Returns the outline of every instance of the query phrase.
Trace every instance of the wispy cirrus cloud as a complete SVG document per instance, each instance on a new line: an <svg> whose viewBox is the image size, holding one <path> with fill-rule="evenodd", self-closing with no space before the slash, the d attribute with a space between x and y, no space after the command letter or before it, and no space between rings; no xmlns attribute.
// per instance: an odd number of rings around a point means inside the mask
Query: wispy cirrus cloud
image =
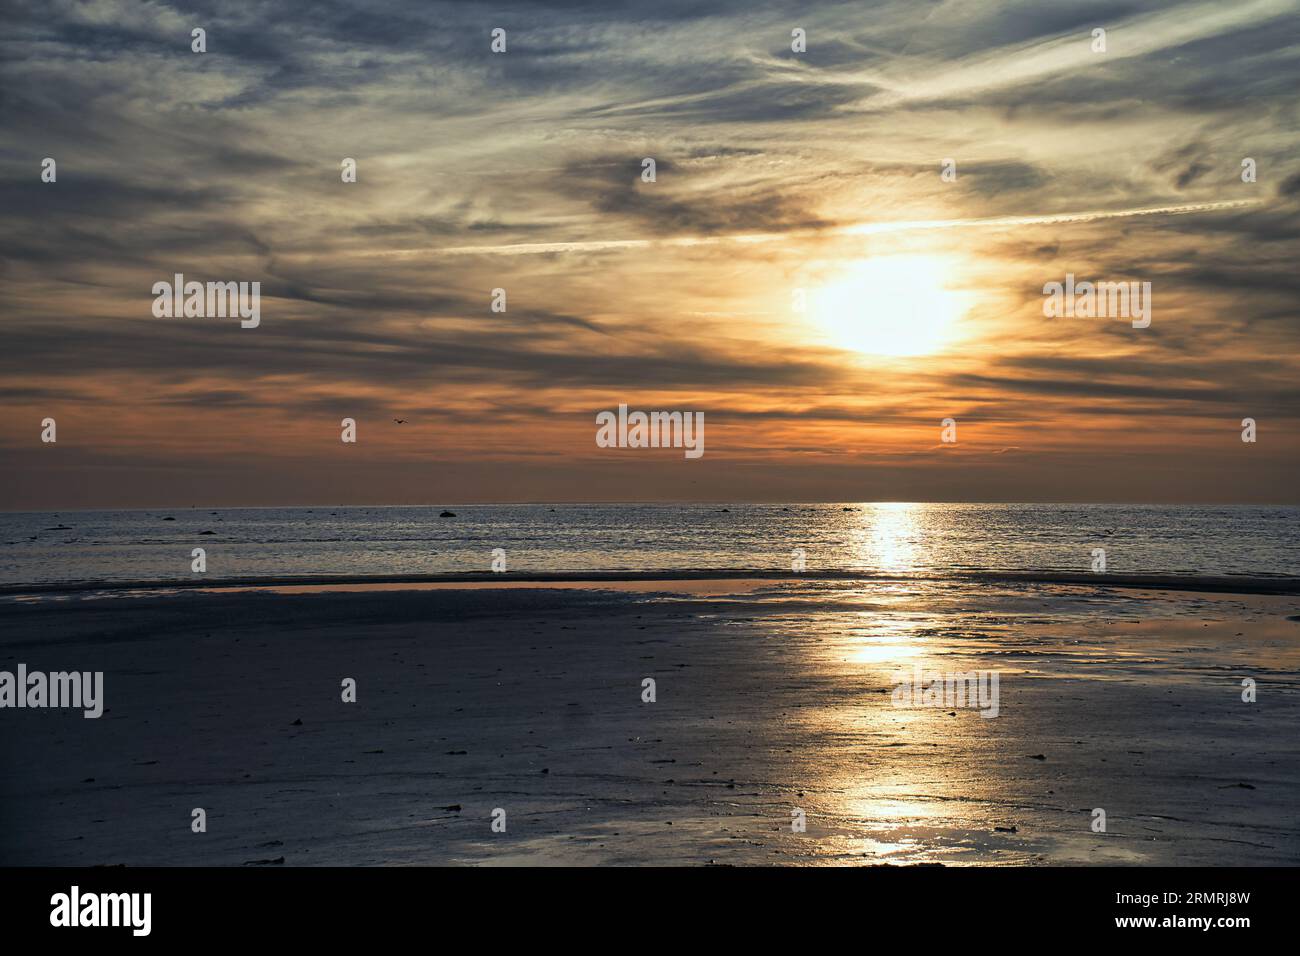
<svg viewBox="0 0 1300 956"><path fill-rule="evenodd" d="M131 463L181 473L211 466L274 489L336 466L328 434L342 414L415 418L405 437L369 428L371 500L400 499L412 486L385 463L448 462L446 497L505 494L491 463L548 461L544 486L582 497L611 479L590 460L589 413L624 398L703 407L719 424L709 455L744 466L758 498L796 487L841 494L846 478L809 461L889 462L895 487L972 492L932 458L933 423L950 412L970 420L968 460L1015 446L1017 473L988 472L1010 495L1074 479L1078 464L1122 445L1136 481L1155 473L1184 482L1168 495L1224 494L1225 481L1197 478L1210 425L1249 413L1275 422L1250 466L1252 495L1289 495L1298 408L1276 357L1295 353L1295 246L1300 237L1300 162L1294 154L1295 3L1116 2L1087 6L1022 2L744 3L466 3L180 4L66 1L10 4L0 63L0 247L4 477L11 506L136 494ZM944 349L891 361L849 352L824 334L825 318L792 311L792 290L834 285L869 260L901 253L954 264L947 277L969 303ZM1041 286L1067 273L1153 280L1158 316L1141 339L1123 323L1046 322ZM264 319L258 330L152 318L150 286L174 274L261 281ZM69 422L86 471L53 471L33 443L32 421L54 413ZM1182 450L1152 440L1148 452L1183 464L1143 470L1139 442L1146 421L1174 421L1190 437ZM507 28L509 53L490 53L488 32ZM189 52L192 28L208 30L208 53ZM509 290L508 312L489 311L491 289ZM58 183L40 182L40 161L58 159ZM342 158L358 160L358 182L340 182ZM790 51L792 28L807 29L807 53ZM657 159L657 182L640 180L642 158ZM1092 50L1093 28L1107 29L1107 53ZM1240 179L1247 156L1258 165L1258 183ZM956 181L938 175L950 157Z"/></svg>

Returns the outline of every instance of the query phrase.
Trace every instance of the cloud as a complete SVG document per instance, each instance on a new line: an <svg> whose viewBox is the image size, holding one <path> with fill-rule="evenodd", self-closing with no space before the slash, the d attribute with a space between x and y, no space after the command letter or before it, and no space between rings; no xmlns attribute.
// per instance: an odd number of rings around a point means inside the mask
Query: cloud
<svg viewBox="0 0 1300 956"><path fill-rule="evenodd" d="M1040 451L1022 432L1035 429L1080 456L1133 431L1133 416L1294 419L1297 401L1279 357L1294 354L1300 160L1293 156L1293 5L1276 0L1223 3L1120 0L1086 6L1010 0L922 4L694 2L412 3L236 4L58 0L9 4L0 73L0 205L1 396L13 410L0 424L0 447L25 450L44 408L94 419L78 430L90 487L102 463L106 501L129 484L131 457L180 474L200 457L294 455L322 472L318 430L344 407L379 416L402 408L444 442L437 454L462 462L487 454L556 463L559 487L592 493L590 436L561 423L626 399L700 403L732 445L759 459L906 455L934 443L931 424L951 411L977 416L1018 462ZM959 263L950 279L972 301L946 351L890 364L830 348L819 324L855 317L794 314L792 289L898 252ZM1065 273L1153 280L1158 314L1141 337L1122 323L1055 325L1042 321L1039 289ZM262 326L152 318L150 286L173 275L261 282ZM204 425L157 438L157 416ZM509 53L490 53L488 30L509 30ZM208 54L190 53L192 27L208 30ZM1259 183L1239 180L1244 156L1258 160ZM1107 54L1090 50L1092 27L1108 29ZM808 29L807 53L790 51L792 27ZM489 311L492 289L508 289L507 312ZM40 181L42 158L58 160L57 183ZM657 159L657 183L640 181L645 156ZM343 158L357 160L358 182L340 181ZM957 182L940 180L940 162L956 159ZM1204 446L1191 442L1179 460L1189 470Z"/></svg>

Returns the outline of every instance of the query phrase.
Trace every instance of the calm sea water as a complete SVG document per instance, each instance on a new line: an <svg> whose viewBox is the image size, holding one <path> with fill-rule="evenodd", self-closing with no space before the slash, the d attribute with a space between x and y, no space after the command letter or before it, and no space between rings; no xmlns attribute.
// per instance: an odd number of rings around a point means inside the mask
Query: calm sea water
<svg viewBox="0 0 1300 956"><path fill-rule="evenodd" d="M406 507L0 513L0 584L192 579L191 549L206 549L209 578L334 574L410 574L490 570L493 548L504 548L511 571L711 569L789 569L793 549L804 549L808 569L847 569L880 572L939 572L962 569L1088 571L1094 547L1106 549L1107 571L1122 573L1300 575L1300 507L959 504L734 505L454 505L455 518L439 518L440 508Z"/></svg>

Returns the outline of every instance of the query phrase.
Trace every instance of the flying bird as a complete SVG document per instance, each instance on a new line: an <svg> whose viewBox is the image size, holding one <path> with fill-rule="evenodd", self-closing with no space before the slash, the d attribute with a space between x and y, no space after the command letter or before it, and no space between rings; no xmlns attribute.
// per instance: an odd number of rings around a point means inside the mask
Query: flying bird
<svg viewBox="0 0 1300 956"><path fill-rule="evenodd" d="M394 422L400 424L406 423L407 420L401 419L393 419Z"/></svg>

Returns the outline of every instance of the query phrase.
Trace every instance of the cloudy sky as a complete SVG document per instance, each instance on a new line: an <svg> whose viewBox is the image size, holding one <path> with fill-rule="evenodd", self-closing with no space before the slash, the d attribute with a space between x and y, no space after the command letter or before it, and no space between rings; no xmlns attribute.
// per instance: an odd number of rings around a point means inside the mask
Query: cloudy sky
<svg viewBox="0 0 1300 956"><path fill-rule="evenodd" d="M623 500L919 500L1300 501L1298 339L1300 6L1288 0L1185 2L899 2L283 3L9 2L5 4L0 83L0 508ZM595 413L618 407L705 412L707 453L595 447ZM1152 324L1140 330L1123 318L1045 318L1042 289L1065 278L1151 282ZM154 317L152 286L178 273L200 281L260 281L262 321ZM358 421L357 444L339 441L343 417ZM1258 442L1240 441L1244 417L1258 421ZM57 420L57 443L41 443L43 418ZM941 419L957 421L957 443L941 442ZM191 52L192 29L206 30L207 53ZM490 311L493 288L507 290L505 313ZM506 30L506 53L491 52L492 29ZM41 182L43 158L57 161L57 181ZM342 182L343 159L357 160L357 182ZM794 29L806 30L806 53L790 49ZM655 182L642 181L643 159L655 159Z"/></svg>

